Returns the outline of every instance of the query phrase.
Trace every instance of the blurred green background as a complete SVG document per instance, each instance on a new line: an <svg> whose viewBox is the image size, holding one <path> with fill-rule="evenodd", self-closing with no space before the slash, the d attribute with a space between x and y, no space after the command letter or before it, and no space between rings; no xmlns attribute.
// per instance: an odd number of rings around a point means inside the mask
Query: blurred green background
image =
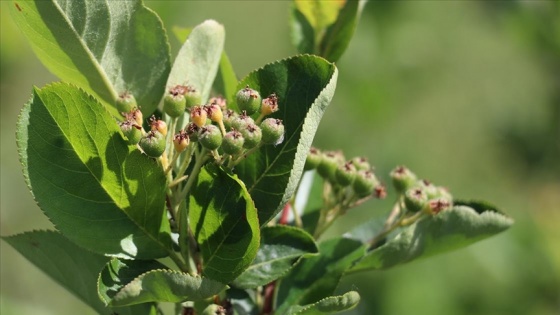
<svg viewBox="0 0 560 315"><path fill-rule="evenodd" d="M348 157L359 155L368 157L384 180L395 165L405 164L420 176L448 187L455 196L488 200L510 214L516 222L512 229L500 235L459 251L415 262L386 271L377 271L343 278L339 290L357 289L362 295L361 305L347 314L525 314L560 314L560 1L374 1L367 4L355 36L345 54L337 64L340 71L337 91L316 136L315 145L325 149L343 149ZM15 125L19 110L29 97L32 85L42 86L56 79L39 62L9 16L7 8L12 2L1 1L1 235L8 235L34 229L44 229L52 226L35 204L26 188L17 157L15 141ZM226 25L226 49L239 77L269 62L297 53L290 42L288 21L290 1L146 1L147 5L160 14L169 32L174 25L191 27L211 17ZM2 241L1 249L1 314L94 314ZM385 201L373 201L350 212L329 233L341 232L371 217L387 214L393 195ZM174 54L181 45L169 34Z"/></svg>

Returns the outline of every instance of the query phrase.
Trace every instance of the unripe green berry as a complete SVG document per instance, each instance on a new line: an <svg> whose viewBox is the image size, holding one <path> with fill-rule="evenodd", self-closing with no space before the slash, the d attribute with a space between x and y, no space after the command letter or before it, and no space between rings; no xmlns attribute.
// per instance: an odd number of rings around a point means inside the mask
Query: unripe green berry
<svg viewBox="0 0 560 315"><path fill-rule="evenodd" d="M140 140L142 136L142 127L138 125L133 121L129 120L127 120L120 123L119 124L120 127L123 134L126 138L128 144L132 145L136 145Z"/></svg>
<svg viewBox="0 0 560 315"><path fill-rule="evenodd" d="M229 132L224 136L223 141L221 147L225 154L235 155L241 152L243 148L244 142L245 141L243 136L242 135L239 131L234 130Z"/></svg>
<svg viewBox="0 0 560 315"><path fill-rule="evenodd" d="M147 155L151 157L156 158L162 155L166 147L166 143L165 136L160 133L160 132L156 130L152 130L144 135L139 142L139 144L142 149Z"/></svg>
<svg viewBox="0 0 560 315"><path fill-rule="evenodd" d="M414 186L417 181L417 176L407 168L403 166L397 166L390 174L392 181L393 185L398 193L403 193L413 186Z"/></svg>
<svg viewBox="0 0 560 315"><path fill-rule="evenodd" d="M116 107L119 112L123 113L127 113L137 107L137 102L134 96L128 92L125 92L118 96L116 103Z"/></svg>
<svg viewBox="0 0 560 315"><path fill-rule="evenodd" d="M242 134L244 139L244 143L243 147L247 149L250 149L255 147L261 142L262 138L262 132L261 128L253 123L249 123L245 128L240 130L241 134Z"/></svg>
<svg viewBox="0 0 560 315"><path fill-rule="evenodd" d="M358 171L361 170L368 171L372 169L371 165L365 157L356 157L352 159L352 162Z"/></svg>
<svg viewBox="0 0 560 315"><path fill-rule="evenodd" d="M191 86L186 86L186 91L184 95L186 100L186 108L188 108L189 109L201 104L202 101L200 92L193 87Z"/></svg>
<svg viewBox="0 0 560 315"><path fill-rule="evenodd" d="M270 144L277 145L281 143L284 139L284 135L285 129L282 120L273 118L268 118L261 122L260 127L262 131L262 142L265 144Z"/></svg>
<svg viewBox="0 0 560 315"><path fill-rule="evenodd" d="M320 163L322 158L322 156L321 152L317 149L313 147L311 147L309 152L307 156L306 161L304 166L304 170L311 170L317 168L317 167Z"/></svg>
<svg viewBox="0 0 560 315"><path fill-rule="evenodd" d="M355 179L357 175L357 171L355 167L352 162L348 162L342 165L341 165L337 168L335 172L335 176L336 182L340 185L344 187L351 185Z"/></svg>
<svg viewBox="0 0 560 315"><path fill-rule="evenodd" d="M238 130L242 130L246 128L249 124L255 124L254 120L243 111L242 114L233 119L231 124L231 128Z"/></svg>
<svg viewBox="0 0 560 315"><path fill-rule="evenodd" d="M201 127L199 131L198 136L198 140L202 145L204 147L209 150L214 150L220 147L221 143L222 145L223 138L222 134L219 128L212 124Z"/></svg>
<svg viewBox="0 0 560 315"><path fill-rule="evenodd" d="M278 105L278 100L277 95L273 93L266 98L262 100L262 104L260 110L262 115L266 116L271 114L279 110Z"/></svg>
<svg viewBox="0 0 560 315"><path fill-rule="evenodd" d="M251 115L259 110L261 103L261 98L260 94L256 91L247 86L243 89L239 90L236 95L236 99L238 108L242 111L246 111L247 115Z"/></svg>
<svg viewBox="0 0 560 315"><path fill-rule="evenodd" d="M167 134L168 129L167 128L167 124L162 120L158 119L153 115L152 115L149 120L151 130L156 130L159 132L164 136L168 135Z"/></svg>
<svg viewBox="0 0 560 315"><path fill-rule="evenodd" d="M428 199L433 199L437 198L441 195L440 194L437 187L427 180L423 179L425 180L418 180L414 186L418 186L420 187L426 192Z"/></svg>
<svg viewBox="0 0 560 315"><path fill-rule="evenodd" d="M163 108L166 114L172 117L178 117L182 115L185 111L186 105L186 100L184 94L174 94L169 93L164 98L164 103Z"/></svg>
<svg viewBox="0 0 560 315"><path fill-rule="evenodd" d="M339 153L334 151L330 151L322 154L321 157L320 162L317 166L317 171L320 176L327 180L331 182L336 182L336 170L340 164L339 157Z"/></svg>
<svg viewBox="0 0 560 315"><path fill-rule="evenodd" d="M428 206L428 202L429 200L425 189L421 186L416 185L416 186L410 188L405 191L404 196L404 201L406 209L411 212L417 212L423 209Z"/></svg>
<svg viewBox="0 0 560 315"><path fill-rule="evenodd" d="M361 170L358 171L355 179L352 184L352 189L353 187L355 193L360 197L364 197L373 194L375 191L376 187L380 186L379 182L375 175L370 171Z"/></svg>
<svg viewBox="0 0 560 315"><path fill-rule="evenodd" d="M230 109L227 109L224 114L223 121L224 125L226 129L231 129L233 125L233 122L236 118L237 120L238 115L237 113Z"/></svg>
<svg viewBox="0 0 560 315"><path fill-rule="evenodd" d="M132 121L136 123L137 125L142 126L143 122L143 115L139 108L133 108L133 109L125 113L125 112L122 113L126 121L127 120Z"/></svg>
<svg viewBox="0 0 560 315"><path fill-rule="evenodd" d="M206 125L207 118L207 114L206 110L202 107L198 106L194 106L191 110L190 115L191 121L197 125L198 127L202 127Z"/></svg>

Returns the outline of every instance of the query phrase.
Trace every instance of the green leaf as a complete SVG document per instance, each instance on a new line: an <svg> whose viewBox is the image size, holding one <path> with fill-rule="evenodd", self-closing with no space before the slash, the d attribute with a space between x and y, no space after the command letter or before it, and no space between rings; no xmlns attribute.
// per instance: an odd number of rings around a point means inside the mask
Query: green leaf
<svg viewBox="0 0 560 315"><path fill-rule="evenodd" d="M114 306L124 306L150 302L167 302L178 303L187 300L195 301L209 298L225 289L225 285L215 281L197 276L192 276L181 272L170 270L156 261L136 261L112 259L105 267L100 274L98 284L99 295L105 303Z"/></svg>
<svg viewBox="0 0 560 315"><path fill-rule="evenodd" d="M322 299L331 295L334 291L345 271L357 260L365 254L365 246L360 242L354 240L343 238L335 238L323 242L319 244L319 255L302 259L279 284L277 300L283 303L277 307L277 314L286 314L290 307L294 305L305 305L315 303Z"/></svg>
<svg viewBox="0 0 560 315"><path fill-rule="evenodd" d="M123 315L148 314L155 314L156 309L154 304L148 304L131 307L109 308L102 303L95 289L97 281L97 274L103 267L109 258L86 250L74 244L57 232L49 231L35 231L2 238L9 244L36 266L77 297L101 315L110 315L116 312Z"/></svg>
<svg viewBox="0 0 560 315"><path fill-rule="evenodd" d="M279 111L270 116L282 119L285 126L285 138L281 144L264 146L235 167L235 171L243 181L252 197L258 210L259 220L263 226L278 213L293 194L301 177L306 157L320 120L334 93L338 74L337 67L320 57L307 55L301 55L269 64L258 70L251 73L239 83L238 90L248 85L259 92L264 97L275 92L278 97Z"/></svg>
<svg viewBox="0 0 560 315"><path fill-rule="evenodd" d="M299 53L312 54L315 52L315 31L313 27L308 20L304 14L294 5L291 11L290 21L291 31L291 37L293 45L294 45Z"/></svg>
<svg viewBox="0 0 560 315"><path fill-rule="evenodd" d="M129 91L134 95L145 115L154 111L163 95L166 80L170 70L170 51L166 33L158 16L139 1L84 1L50 0L48 1L14 1L15 5L11 6L11 13L16 23L28 39L35 53L48 69L63 80L73 83L96 95L106 104L113 114L118 114L114 106L118 94Z"/></svg>
<svg viewBox="0 0 560 315"><path fill-rule="evenodd" d="M269 283L279 278L285 274L291 269L298 258L306 254L311 254L319 252L312 236L303 230L289 226L283 225L279 226L263 227L261 231L261 244L256 257L249 268L235 280L233 284L237 287L242 288L255 288Z"/></svg>
<svg viewBox="0 0 560 315"><path fill-rule="evenodd" d="M168 87L187 84L193 87L199 91L202 97L203 104L208 100L211 88L217 73L225 41L225 31L222 25L213 20L207 20L193 29L188 36L186 41L181 48L175 60L167 82Z"/></svg>
<svg viewBox="0 0 560 315"><path fill-rule="evenodd" d="M342 55L348 46L351 39L356 29L363 7L367 1L362 0L360 1L346 1L346 3L339 13L335 23L329 26L319 44L319 49L318 54L323 57L332 62L336 62Z"/></svg>
<svg viewBox="0 0 560 315"><path fill-rule="evenodd" d="M441 212L434 216L425 218L406 228L394 238L383 245L371 251L352 268L351 272L375 269L385 269L420 258L430 256L464 247L503 231L512 226L513 220L498 212L494 208L486 207L483 211L483 207L472 208L459 202L452 209ZM470 203L480 206L484 203Z"/></svg>
<svg viewBox="0 0 560 315"><path fill-rule="evenodd" d="M232 102L237 92L237 84L238 80L233 68L228 57L224 51L221 56L219 69L218 74L213 86L217 94L222 95L226 99L228 103Z"/></svg>
<svg viewBox="0 0 560 315"><path fill-rule="evenodd" d="M343 295L337 296L331 296L323 299L316 303L304 306L295 306L290 309L286 314L295 315L316 315L331 314L340 312L352 309L357 306L360 300L360 295L355 291L349 291Z"/></svg>
<svg viewBox="0 0 560 315"><path fill-rule="evenodd" d="M73 242L85 248L101 254L130 258L147 259L164 257L171 247L170 230L164 207L165 199L166 180L161 167L156 161L142 154L136 147L127 145L116 122L98 101L80 89L65 83L57 83L41 89L35 89L31 100L23 108L17 125L17 141L20 158L27 183L40 207L60 231Z"/></svg>
<svg viewBox="0 0 560 315"><path fill-rule="evenodd" d="M192 190L189 199L189 211L190 225L196 240L200 248L203 260L203 275L226 284L231 282L245 270L255 258L260 242L259 226L257 211L245 186L236 176L227 173L213 164L209 164L200 171L196 185Z"/></svg>
<svg viewBox="0 0 560 315"><path fill-rule="evenodd" d="M295 8L304 15L309 23L315 30L319 30L323 29L332 24L337 20L337 17L341 8L345 2L354 2L352 1L332 1L310 0L294 0Z"/></svg>

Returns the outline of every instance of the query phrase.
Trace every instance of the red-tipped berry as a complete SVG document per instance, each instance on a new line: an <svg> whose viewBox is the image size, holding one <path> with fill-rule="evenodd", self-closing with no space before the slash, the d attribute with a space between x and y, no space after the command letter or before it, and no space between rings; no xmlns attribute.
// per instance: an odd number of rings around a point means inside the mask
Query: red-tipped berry
<svg viewBox="0 0 560 315"><path fill-rule="evenodd" d="M139 142L139 144L142 149L147 155L151 157L156 158L162 155L166 147L166 143L165 136L160 133L160 132L156 130L152 130L143 136Z"/></svg>
<svg viewBox="0 0 560 315"><path fill-rule="evenodd" d="M185 96L184 97L185 90L184 86L179 85L169 90L169 92L164 98L164 103L163 108L166 113L171 117L178 117L182 115L185 111L187 102Z"/></svg>
<svg viewBox="0 0 560 315"><path fill-rule="evenodd" d="M140 140L142 136L142 127L136 124L135 121L127 120L126 121L120 122L119 125L123 134L126 138L128 144L132 145L136 145Z"/></svg>
<svg viewBox="0 0 560 315"><path fill-rule="evenodd" d="M237 120L238 115L237 113L230 109L227 109L224 114L223 121L224 125L226 129L231 129L233 125L233 122L236 118Z"/></svg>
<svg viewBox="0 0 560 315"><path fill-rule="evenodd" d="M245 141L243 136L242 135L239 131L234 130L229 132L224 136L223 141L221 145L222 150L227 154L234 155L240 153L243 148L244 142Z"/></svg>
<svg viewBox="0 0 560 315"><path fill-rule="evenodd" d="M392 181L393 185L398 193L403 193L410 188L416 184L417 180L417 176L407 168L403 166L397 166L390 174Z"/></svg>
<svg viewBox="0 0 560 315"><path fill-rule="evenodd" d="M345 164L341 165L336 169L335 174L336 183L344 187L351 185L355 179L357 175L357 171L355 167L352 162L346 162Z"/></svg>
<svg viewBox="0 0 560 315"><path fill-rule="evenodd" d="M305 165L304 166L304 170L311 170L317 168L317 167L320 163L321 162L322 156L321 152L317 149L313 147L311 147L306 159Z"/></svg>
<svg viewBox="0 0 560 315"><path fill-rule="evenodd" d="M198 134L198 142L202 144L202 146L209 150L214 150L220 147L221 143L222 145L223 138L222 134L218 127L212 124L201 127Z"/></svg>
<svg viewBox="0 0 560 315"><path fill-rule="evenodd" d="M248 86L244 87L246 88L240 90L236 95L236 99L238 108L242 111L246 111L247 115L251 115L259 110L259 108L261 105L261 96L257 91L252 89Z"/></svg>
<svg viewBox="0 0 560 315"><path fill-rule="evenodd" d="M372 194L375 192L375 188L380 185L379 181L373 173L370 171L359 170L361 171L358 171L355 179L352 184L355 193L360 197L364 197Z"/></svg>
<svg viewBox="0 0 560 315"><path fill-rule="evenodd" d="M262 131L262 142L265 144L270 144L277 145L281 143L284 139L284 135L285 129L282 120L273 118L268 118L261 122L260 127Z"/></svg>
<svg viewBox="0 0 560 315"><path fill-rule="evenodd" d="M278 105L278 97L273 93L266 98L262 100L262 104L260 110L262 115L266 116L271 114L279 110Z"/></svg>
<svg viewBox="0 0 560 315"><path fill-rule="evenodd" d="M116 101L116 107L119 112L123 113L127 113L137 107L137 102L135 98L132 94L128 92L125 92L118 96L118 97Z"/></svg>
<svg viewBox="0 0 560 315"><path fill-rule="evenodd" d="M187 85L185 88L185 94L186 104L186 108L190 109L201 104L202 100L201 99L201 95L199 91L193 87Z"/></svg>
<svg viewBox="0 0 560 315"><path fill-rule="evenodd" d="M223 122L223 114L222 110L219 105L215 104L209 104L211 105L207 105L204 107L207 113L208 118L209 118L214 122Z"/></svg>
<svg viewBox="0 0 560 315"><path fill-rule="evenodd" d="M253 123L249 123L245 128L240 130L241 133L244 139L244 143L243 147L247 149L250 149L255 147L261 142L262 138L262 132L261 128Z"/></svg>
<svg viewBox="0 0 560 315"><path fill-rule="evenodd" d="M227 108L227 103L226 99L220 96L216 97L211 97L208 103L211 105L217 105L222 109L220 110L225 111Z"/></svg>
<svg viewBox="0 0 560 315"><path fill-rule="evenodd" d="M188 146L190 142L190 139L187 133L188 132L186 132L182 130L180 133L174 135L173 142L175 150L179 153L183 152Z"/></svg>
<svg viewBox="0 0 560 315"><path fill-rule="evenodd" d="M410 188L405 191L404 196L404 201L406 209L411 212L417 212L424 209L428 204L429 199L427 194L425 190L422 186L417 185Z"/></svg>
<svg viewBox="0 0 560 315"><path fill-rule="evenodd" d="M195 123L191 122L185 127L185 131L186 133L189 137L191 141L196 142L198 141L198 134L200 129Z"/></svg>
<svg viewBox="0 0 560 315"><path fill-rule="evenodd" d="M352 163L353 163L357 170L361 170L368 171L372 169L371 165L365 157L356 157L352 159Z"/></svg>
<svg viewBox="0 0 560 315"><path fill-rule="evenodd" d="M168 129L167 128L167 124L162 120L158 119L153 115L152 115L149 120L149 122L151 130L156 130L162 134L164 136L168 135L167 134Z"/></svg>
<svg viewBox="0 0 560 315"><path fill-rule="evenodd" d="M247 115L245 111L242 112L242 113L232 120L231 127L232 128L238 130L242 130L246 128L249 124L255 124L255 121L251 117Z"/></svg>
<svg viewBox="0 0 560 315"><path fill-rule="evenodd" d="M207 118L207 114L206 110L202 107L198 106L194 106L191 110L190 115L191 121L197 125L198 127L202 127L206 125Z"/></svg>

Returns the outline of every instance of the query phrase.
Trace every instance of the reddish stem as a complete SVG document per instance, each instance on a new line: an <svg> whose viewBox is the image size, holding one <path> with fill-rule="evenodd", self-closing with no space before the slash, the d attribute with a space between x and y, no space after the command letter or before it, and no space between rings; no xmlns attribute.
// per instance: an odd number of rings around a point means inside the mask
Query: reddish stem
<svg viewBox="0 0 560 315"><path fill-rule="evenodd" d="M290 203L286 203L282 211L281 219L280 217L278 224L282 225L286 225L288 222L289 215L291 210L291 206Z"/></svg>
<svg viewBox="0 0 560 315"><path fill-rule="evenodd" d="M275 289L275 281L273 281L265 286L264 291L264 299L263 308L261 314L262 315L268 315L273 313L273 300Z"/></svg>

